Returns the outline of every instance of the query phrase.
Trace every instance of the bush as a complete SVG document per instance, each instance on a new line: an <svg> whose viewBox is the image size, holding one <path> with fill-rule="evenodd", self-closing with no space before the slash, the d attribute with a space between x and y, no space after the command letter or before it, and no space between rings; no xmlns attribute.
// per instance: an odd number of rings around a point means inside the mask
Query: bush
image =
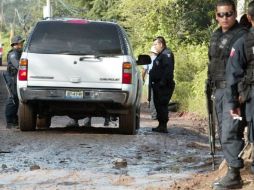
<svg viewBox="0 0 254 190"><path fill-rule="evenodd" d="M3 63L6 63L7 62L7 58L6 57L9 50L11 49L9 37L8 33L2 33L2 38L0 43L4 44L3 47L3 54L2 59Z"/></svg>
<svg viewBox="0 0 254 190"><path fill-rule="evenodd" d="M204 115L205 111L204 84L205 80L207 76L207 64L208 60L207 51L207 45L203 44L199 45L181 44L175 52L175 75L176 87L173 98L174 101L178 101L180 104L180 110L194 112L201 115Z"/></svg>

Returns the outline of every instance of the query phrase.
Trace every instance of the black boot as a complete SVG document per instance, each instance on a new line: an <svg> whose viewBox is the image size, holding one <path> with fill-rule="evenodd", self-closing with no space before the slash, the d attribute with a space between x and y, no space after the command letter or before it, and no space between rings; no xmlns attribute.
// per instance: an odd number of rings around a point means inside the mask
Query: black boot
<svg viewBox="0 0 254 190"><path fill-rule="evenodd" d="M78 119L71 119L66 126L67 127L79 127Z"/></svg>
<svg viewBox="0 0 254 190"><path fill-rule="evenodd" d="M84 123L84 127L91 127L91 117L87 117L86 119L85 117Z"/></svg>
<svg viewBox="0 0 254 190"><path fill-rule="evenodd" d="M213 189L216 190L236 189L241 188L243 183L240 174L240 170L241 169L237 168L228 167L228 169L227 173L223 178L218 181L213 183Z"/></svg>
<svg viewBox="0 0 254 190"><path fill-rule="evenodd" d="M159 122L159 126L155 128L152 128L152 131L157 132L164 133L168 133L167 126L167 122Z"/></svg>
<svg viewBox="0 0 254 190"><path fill-rule="evenodd" d="M109 126L110 118L111 117L105 117L104 126Z"/></svg>

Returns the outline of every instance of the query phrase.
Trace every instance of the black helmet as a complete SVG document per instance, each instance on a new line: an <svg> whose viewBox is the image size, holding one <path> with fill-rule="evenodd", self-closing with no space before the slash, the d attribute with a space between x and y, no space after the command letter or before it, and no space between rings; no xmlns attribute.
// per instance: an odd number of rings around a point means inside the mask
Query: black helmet
<svg viewBox="0 0 254 190"><path fill-rule="evenodd" d="M14 36L11 40L11 46L12 46L19 43L22 43L26 40L22 39L22 37L18 35L19 36Z"/></svg>

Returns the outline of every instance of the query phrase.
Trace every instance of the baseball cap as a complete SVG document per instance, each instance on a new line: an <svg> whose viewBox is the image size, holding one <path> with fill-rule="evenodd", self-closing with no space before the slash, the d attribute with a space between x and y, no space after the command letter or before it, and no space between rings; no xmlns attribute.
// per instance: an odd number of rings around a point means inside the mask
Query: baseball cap
<svg viewBox="0 0 254 190"><path fill-rule="evenodd" d="M18 35L19 36L14 36L11 40L11 46L15 45L14 44L22 43L26 40L22 39L22 37Z"/></svg>

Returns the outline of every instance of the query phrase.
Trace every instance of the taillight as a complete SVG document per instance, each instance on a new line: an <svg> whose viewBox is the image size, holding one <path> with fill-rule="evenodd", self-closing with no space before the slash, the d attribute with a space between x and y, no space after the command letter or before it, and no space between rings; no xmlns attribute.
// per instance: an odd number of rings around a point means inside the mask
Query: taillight
<svg viewBox="0 0 254 190"><path fill-rule="evenodd" d="M131 84L132 82L132 68L131 63L128 62L124 62L123 65L122 81L123 84Z"/></svg>
<svg viewBox="0 0 254 190"><path fill-rule="evenodd" d="M26 81L27 79L27 75L28 61L27 59L21 59L20 62L19 66L18 79L21 81Z"/></svg>

